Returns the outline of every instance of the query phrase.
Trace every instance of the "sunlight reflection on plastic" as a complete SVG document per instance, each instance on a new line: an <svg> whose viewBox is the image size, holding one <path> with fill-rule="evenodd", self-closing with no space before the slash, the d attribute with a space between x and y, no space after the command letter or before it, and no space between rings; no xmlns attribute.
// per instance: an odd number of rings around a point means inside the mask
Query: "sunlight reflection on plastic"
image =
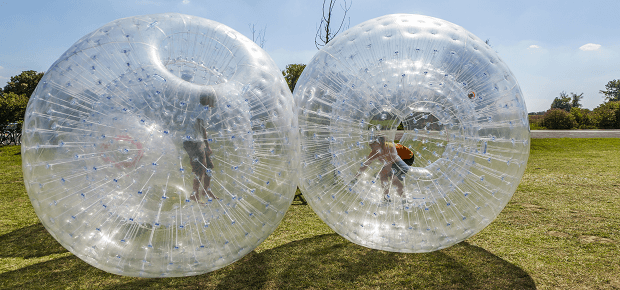
<svg viewBox="0 0 620 290"><path fill-rule="evenodd" d="M461 27L440 19L418 15L397 14L372 19L350 29L335 38L311 60L297 83L294 95L299 108L299 123L302 148L300 186L308 202L323 221L341 235L353 242L370 248L400 252L428 252L451 246L475 234L491 223L511 198L524 172L529 154L529 128L526 108L518 83L508 68L487 44Z"/></svg>
<svg viewBox="0 0 620 290"><path fill-rule="evenodd" d="M121 19L110 23L83 37L55 62L43 78L30 100L23 128L22 149L24 179L29 196L36 212L45 227L65 247L81 259L98 268L116 274L148 277L197 275L226 266L250 252L276 228L291 203L296 186L299 148L292 96L280 72L268 55L250 40L228 27L210 20L179 14L160 14Z"/></svg>

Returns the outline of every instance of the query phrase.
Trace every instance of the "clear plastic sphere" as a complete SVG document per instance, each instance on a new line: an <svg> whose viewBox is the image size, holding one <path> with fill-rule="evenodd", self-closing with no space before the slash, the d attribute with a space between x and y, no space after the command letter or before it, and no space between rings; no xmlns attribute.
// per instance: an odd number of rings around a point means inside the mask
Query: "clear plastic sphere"
<svg viewBox="0 0 620 290"><path fill-rule="evenodd" d="M516 80L508 68L487 44L461 27L440 19L418 15L396 14L369 20L348 30L335 38L310 61L297 83L294 95L299 108L299 121L302 155L301 159L300 186L308 202L323 221L338 233L353 242L370 248L400 252L427 252L447 247L474 235L494 220L513 195L525 169L529 153L529 129L526 107ZM406 155L413 153L413 160Z"/></svg>
<svg viewBox="0 0 620 290"><path fill-rule="evenodd" d="M292 96L279 70L269 56L256 44L225 25L201 18L178 14L160 14L127 18L114 21L83 37L55 62L43 78L29 102L23 127L22 150L24 179L31 202L42 223L61 244L81 259L100 269L121 275L150 277L195 275L218 269L239 259L254 249L276 228L291 203L296 186L299 153L297 120L293 113Z"/></svg>

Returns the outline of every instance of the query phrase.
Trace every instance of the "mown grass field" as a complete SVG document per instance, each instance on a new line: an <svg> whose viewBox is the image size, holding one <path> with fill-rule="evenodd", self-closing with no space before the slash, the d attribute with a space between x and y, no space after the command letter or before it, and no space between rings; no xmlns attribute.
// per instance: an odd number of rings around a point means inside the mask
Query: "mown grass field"
<svg viewBox="0 0 620 290"><path fill-rule="evenodd" d="M492 289L620 289L620 139L603 139L532 139L531 153L527 169L519 188L506 208L492 224L473 237L450 248L426 254L400 254L367 249L351 243L334 233L305 205L292 205L279 228L253 252L239 261L220 270L198 276L181 278L147 279L124 277L106 273L88 265L63 249L46 231L39 222L28 200L21 174L21 162L18 146L0 147L0 289L32 288L99 288L130 289L153 288L186 289L241 289L314 288L318 289L353 288Z"/></svg>

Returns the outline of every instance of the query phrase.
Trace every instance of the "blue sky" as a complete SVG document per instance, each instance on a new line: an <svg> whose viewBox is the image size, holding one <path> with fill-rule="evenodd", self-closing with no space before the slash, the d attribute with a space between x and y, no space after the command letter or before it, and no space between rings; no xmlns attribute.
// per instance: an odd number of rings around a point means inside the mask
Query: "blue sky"
<svg viewBox="0 0 620 290"><path fill-rule="evenodd" d="M370 19L391 13L410 13L427 15L447 20L463 27L483 39L490 39L491 44L519 80L529 112L547 110L553 99L562 91L584 93L583 106L591 109L603 102L603 97L599 92L609 80L620 79L620 18L617 13L620 7L620 0L601 1L428 1L400 0L390 1L353 0L349 14L351 27ZM317 51L314 45L314 37L321 13L322 0L264 0L260 1L238 0L108 0L91 1L71 0L62 1L56 0L39 1L32 0L0 0L0 86L4 86L10 77L24 70L46 71L57 58L82 36L115 19L139 15L170 12L189 14L218 21L250 37L249 24L255 24L257 29L266 27L265 49L282 70L288 63L307 63Z"/></svg>

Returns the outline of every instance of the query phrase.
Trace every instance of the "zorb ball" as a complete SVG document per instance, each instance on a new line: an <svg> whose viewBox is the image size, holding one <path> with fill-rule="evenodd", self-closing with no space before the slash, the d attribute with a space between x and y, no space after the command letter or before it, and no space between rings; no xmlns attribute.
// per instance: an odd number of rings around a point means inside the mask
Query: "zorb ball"
<svg viewBox="0 0 620 290"><path fill-rule="evenodd" d="M483 41L461 27L440 19L418 15L396 14L369 20L350 29L330 41L308 64L296 85L294 96L298 107L301 148L300 187L308 202L321 219L340 235L357 244L375 249L399 252L428 252L448 247L477 233L494 220L513 195L524 172L529 154L529 128L526 108L521 91L514 76L493 50Z"/></svg>
<svg viewBox="0 0 620 290"><path fill-rule="evenodd" d="M195 275L215 270L236 261L254 249L277 227L292 200L296 186L299 148L292 96L279 70L269 56L253 42L227 26L206 19L178 14L160 14L127 18L114 21L83 37L56 61L42 78L28 105L23 128L22 149L24 179L29 197L43 225L61 244L78 257L97 268L121 275L150 277Z"/></svg>

